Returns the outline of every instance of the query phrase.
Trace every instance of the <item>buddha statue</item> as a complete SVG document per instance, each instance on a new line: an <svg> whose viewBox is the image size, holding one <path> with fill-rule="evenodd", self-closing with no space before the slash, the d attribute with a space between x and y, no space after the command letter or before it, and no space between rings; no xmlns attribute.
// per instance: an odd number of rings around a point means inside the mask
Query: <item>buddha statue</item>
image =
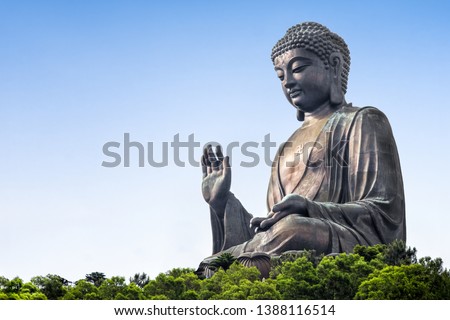
<svg viewBox="0 0 450 320"><path fill-rule="evenodd" d="M231 169L228 157L223 155L221 148L205 147L202 158L202 190L204 198L209 205L213 240L213 255L203 261L198 272L208 275L208 263L226 251L251 266L253 261L264 275L268 276L267 263L258 263L261 257L277 256L288 251L314 250L319 254L331 254L351 251L355 245L387 244L397 239L406 240L405 205L401 169L396 145L388 119L381 111L373 107L355 107L345 101L350 62L350 51L343 39L320 23L307 22L292 26L273 48L271 57L284 94L296 111L297 118L302 124L277 151L271 171L267 195L267 217L253 217L230 190L231 182Z"/></svg>

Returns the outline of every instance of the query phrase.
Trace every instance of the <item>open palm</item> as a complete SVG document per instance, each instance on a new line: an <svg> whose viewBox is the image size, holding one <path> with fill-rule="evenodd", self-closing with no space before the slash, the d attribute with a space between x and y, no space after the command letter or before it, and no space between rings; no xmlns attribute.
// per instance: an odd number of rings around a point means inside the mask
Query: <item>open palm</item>
<svg viewBox="0 0 450 320"><path fill-rule="evenodd" d="M202 156L202 170L203 174L202 185L202 193L205 200L211 207L217 211L222 211L224 208L228 199L231 183L231 170L228 156L224 157L220 146L216 146L216 153L212 150L212 146L208 145L204 150L204 154Z"/></svg>

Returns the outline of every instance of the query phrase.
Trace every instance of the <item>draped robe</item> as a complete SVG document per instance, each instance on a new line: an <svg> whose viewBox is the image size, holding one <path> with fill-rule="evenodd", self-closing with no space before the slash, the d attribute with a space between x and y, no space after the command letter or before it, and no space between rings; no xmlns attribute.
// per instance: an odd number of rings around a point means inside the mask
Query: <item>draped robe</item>
<svg viewBox="0 0 450 320"><path fill-rule="evenodd" d="M249 225L252 216L232 194L228 199L223 217L219 217L211 208L211 222L213 237L213 254L217 255L224 251L230 252L236 256L246 252L257 251L278 255L287 250L315 249L302 247L299 231L302 223L308 222L308 227L313 228L319 224L327 226L329 241L329 246L325 253L350 252L356 244L371 245L391 242L397 239L406 240L405 207L402 177L397 149L390 125L385 115L377 109L372 107L358 108L347 105L335 111L328 119L320 132L308 157L306 169L299 174L294 189L289 193L296 193L306 198L306 219L295 214L288 215L266 231L255 234ZM281 146L276 156L272 167L267 196L268 211L286 195L280 174L280 163L283 159Z"/></svg>

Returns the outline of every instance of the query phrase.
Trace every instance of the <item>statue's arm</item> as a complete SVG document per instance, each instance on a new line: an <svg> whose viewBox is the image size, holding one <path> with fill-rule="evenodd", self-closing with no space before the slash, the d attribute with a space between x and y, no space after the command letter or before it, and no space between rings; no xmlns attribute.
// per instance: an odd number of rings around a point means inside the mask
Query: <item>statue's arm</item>
<svg viewBox="0 0 450 320"><path fill-rule="evenodd" d="M250 226L250 220L252 219L252 215L246 210L238 199L230 192L223 212L218 212L211 207L210 206L211 225L213 241L213 254L222 251L251 239L253 237L254 233Z"/></svg>
<svg viewBox="0 0 450 320"><path fill-rule="evenodd" d="M231 183L231 168L228 156L224 156L219 145L214 152L210 144L204 150L202 158L202 170L203 174L202 183L202 193L205 200L210 205L210 213L213 241L213 254L229 248L230 247L244 242L248 240L254 235L250 227L250 220L252 217L245 209L240 202L230 191Z"/></svg>

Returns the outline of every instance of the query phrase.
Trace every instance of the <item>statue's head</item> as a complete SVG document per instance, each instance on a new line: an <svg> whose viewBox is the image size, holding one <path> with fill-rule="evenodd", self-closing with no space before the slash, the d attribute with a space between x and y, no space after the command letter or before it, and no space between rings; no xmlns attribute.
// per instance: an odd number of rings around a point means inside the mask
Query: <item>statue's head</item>
<svg viewBox="0 0 450 320"><path fill-rule="evenodd" d="M300 111L309 112L316 104L328 99L332 105L339 105L343 102L347 87L347 83L350 65L350 54L347 46L342 38L321 24L313 22L306 22L291 27L272 49L272 59L279 78L282 82L283 90L290 103L297 107Z"/></svg>

